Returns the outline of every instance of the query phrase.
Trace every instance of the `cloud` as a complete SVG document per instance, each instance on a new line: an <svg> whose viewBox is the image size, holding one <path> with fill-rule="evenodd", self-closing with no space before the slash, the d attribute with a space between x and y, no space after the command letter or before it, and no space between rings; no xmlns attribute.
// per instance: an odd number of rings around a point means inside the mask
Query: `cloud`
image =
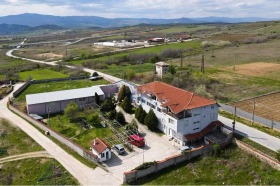
<svg viewBox="0 0 280 186"><path fill-rule="evenodd" d="M68 0L1 0L0 5L0 16L24 13L34 13L58 15L64 16L71 15L92 15L113 18L117 17L160 18L199 17L213 16L234 17L257 17L280 18L279 10L280 4L280 0L199 0L105 0L78 0L74 1Z"/></svg>

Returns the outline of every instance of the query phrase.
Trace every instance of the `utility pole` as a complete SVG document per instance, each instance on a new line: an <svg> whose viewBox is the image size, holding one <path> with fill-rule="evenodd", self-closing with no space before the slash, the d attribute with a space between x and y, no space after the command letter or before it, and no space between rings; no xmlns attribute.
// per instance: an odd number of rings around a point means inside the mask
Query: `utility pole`
<svg viewBox="0 0 280 186"><path fill-rule="evenodd" d="M201 67L201 71L204 75L204 64L205 66L204 61L204 54L202 54Z"/></svg>
<svg viewBox="0 0 280 186"><path fill-rule="evenodd" d="M256 105L255 104L255 100L253 103L253 113L251 114L253 114L252 118L252 122L251 125L255 124L254 123L255 109Z"/></svg>
<svg viewBox="0 0 280 186"><path fill-rule="evenodd" d="M233 125L233 134L235 132L235 128L236 120L236 105L234 108L234 119L232 123Z"/></svg>

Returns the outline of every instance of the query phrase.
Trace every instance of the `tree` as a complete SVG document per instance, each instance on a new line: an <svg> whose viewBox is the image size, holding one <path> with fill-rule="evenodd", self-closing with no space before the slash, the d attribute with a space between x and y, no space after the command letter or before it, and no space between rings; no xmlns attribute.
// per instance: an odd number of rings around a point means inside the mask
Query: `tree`
<svg viewBox="0 0 280 186"><path fill-rule="evenodd" d="M69 119L72 120L76 119L77 118L79 109L77 104L74 102L70 102L65 109L64 112Z"/></svg>
<svg viewBox="0 0 280 186"><path fill-rule="evenodd" d="M109 113L109 118L110 120L114 120L116 117L116 115L117 113L115 109L113 111L112 109Z"/></svg>
<svg viewBox="0 0 280 186"><path fill-rule="evenodd" d="M140 104L140 106L136 108L135 113L135 118L139 121L140 116L141 114L141 110L143 110L142 106Z"/></svg>
<svg viewBox="0 0 280 186"><path fill-rule="evenodd" d="M99 95L95 92L95 101L97 105L100 105L100 99Z"/></svg>
<svg viewBox="0 0 280 186"><path fill-rule="evenodd" d="M89 115L88 114L87 121L88 123L92 125L97 125L101 123L101 121L100 117L98 113L93 113Z"/></svg>
<svg viewBox="0 0 280 186"><path fill-rule="evenodd" d="M94 73L93 71L92 77L96 77L100 75L95 71Z"/></svg>
<svg viewBox="0 0 280 186"><path fill-rule="evenodd" d="M130 99L131 95L131 91L129 87L127 85L126 88L126 97Z"/></svg>
<svg viewBox="0 0 280 186"><path fill-rule="evenodd" d="M125 112L130 113L132 111L132 107L133 107L131 103L128 98L129 97L125 97L121 105L121 106Z"/></svg>
<svg viewBox="0 0 280 186"><path fill-rule="evenodd" d="M112 98L107 99L103 104L102 102L100 110L103 112L110 112L110 111L115 109L116 107L116 105Z"/></svg>
<svg viewBox="0 0 280 186"><path fill-rule="evenodd" d="M151 108L149 112L147 115L144 120L144 124L148 127L149 130L154 131L157 129L158 124L158 120L153 110Z"/></svg>
<svg viewBox="0 0 280 186"><path fill-rule="evenodd" d="M116 116L116 120L121 124L123 125L123 123L124 125L126 121L124 116L122 112L117 112Z"/></svg>
<svg viewBox="0 0 280 186"><path fill-rule="evenodd" d="M169 71L173 76L176 72L176 69L174 65L170 65L169 68L168 72Z"/></svg>
<svg viewBox="0 0 280 186"><path fill-rule="evenodd" d="M120 102L122 102L126 96L126 87L124 84L120 89L118 95L117 101Z"/></svg>
<svg viewBox="0 0 280 186"><path fill-rule="evenodd" d="M139 120L137 120L141 123L144 123L144 121L147 115L146 111L143 109L142 109L140 113Z"/></svg>

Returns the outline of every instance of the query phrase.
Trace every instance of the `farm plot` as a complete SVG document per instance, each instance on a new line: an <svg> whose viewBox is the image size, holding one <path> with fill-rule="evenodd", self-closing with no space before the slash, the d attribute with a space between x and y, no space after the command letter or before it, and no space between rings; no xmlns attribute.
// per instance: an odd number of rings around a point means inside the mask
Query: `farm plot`
<svg viewBox="0 0 280 186"><path fill-rule="evenodd" d="M246 100L234 103L232 105L237 107L237 108L250 113L253 113L254 103L255 101L255 114L258 116L271 120L275 121L280 122L280 92L276 93L275 93L258 97L251 99Z"/></svg>

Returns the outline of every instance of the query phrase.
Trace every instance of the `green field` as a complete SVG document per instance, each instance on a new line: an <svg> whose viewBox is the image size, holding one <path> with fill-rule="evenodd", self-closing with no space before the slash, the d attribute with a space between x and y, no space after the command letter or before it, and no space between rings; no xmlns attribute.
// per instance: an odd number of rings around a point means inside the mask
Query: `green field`
<svg viewBox="0 0 280 186"><path fill-rule="evenodd" d="M148 185L280 185L280 172L270 167L269 165L262 162L256 158L248 154L237 147L231 146L224 150L223 151L220 156L216 157L212 155L208 155L197 158L189 162L183 163L175 167L171 167L153 175L147 177L138 181L136 184L143 185L141 184Z"/></svg>
<svg viewBox="0 0 280 186"><path fill-rule="evenodd" d="M154 46L138 49L133 50L110 55L99 57L93 59L87 60L75 60L70 62L75 65L79 65L83 62L95 60L96 61L103 61L107 60L111 58L120 57L122 57L129 54L146 54L153 53L158 54L163 50L168 48L177 49L187 49L191 48L196 49L200 49L200 45L201 46L199 41L188 41L190 42L176 43L164 45Z"/></svg>
<svg viewBox="0 0 280 186"><path fill-rule="evenodd" d="M28 159L1 164L0 179L0 184L3 185L77 185L78 183L76 179L72 177L72 175L68 173L60 163L53 159L45 158L32 158Z"/></svg>
<svg viewBox="0 0 280 186"><path fill-rule="evenodd" d="M103 80L91 81L87 79L85 80L74 80L58 82L52 82L36 84L32 84L20 94L17 98L18 101L24 101L25 103L25 97L27 94L31 94L47 92L56 91L73 89L80 88L88 87L92 86L97 85L109 84L109 82L105 80Z"/></svg>
<svg viewBox="0 0 280 186"><path fill-rule="evenodd" d="M20 154L30 152L42 150L44 149L40 146L31 138L24 132L22 131L18 128L14 126L8 121L0 118L0 149L1 147L3 153L0 154L0 158L6 157L7 156Z"/></svg>
<svg viewBox="0 0 280 186"><path fill-rule="evenodd" d="M201 30L211 29L216 28L216 26L212 26L202 25L200 26L176 26L164 29L156 30L155 31L155 32L165 34L179 33L186 32L193 32Z"/></svg>
<svg viewBox="0 0 280 186"><path fill-rule="evenodd" d="M25 80L30 77L35 80L47 79L60 78L68 77L67 75L62 73L47 69L38 69L34 70L21 72L19 74L20 79L24 81Z"/></svg>
<svg viewBox="0 0 280 186"><path fill-rule="evenodd" d="M62 114L57 114L55 115L51 115L50 117L50 121L46 120L48 124L47 125L56 131L65 136L69 138L82 146L87 149L89 148L89 145L92 140L96 137L98 137L104 139L113 135L112 131L107 127L105 129L101 124L93 126L92 127L92 128L88 130L85 129L77 122L70 121L70 120L66 115ZM91 110L87 110L79 113L80 117L85 117L94 112L99 112L96 110L97 111Z"/></svg>

